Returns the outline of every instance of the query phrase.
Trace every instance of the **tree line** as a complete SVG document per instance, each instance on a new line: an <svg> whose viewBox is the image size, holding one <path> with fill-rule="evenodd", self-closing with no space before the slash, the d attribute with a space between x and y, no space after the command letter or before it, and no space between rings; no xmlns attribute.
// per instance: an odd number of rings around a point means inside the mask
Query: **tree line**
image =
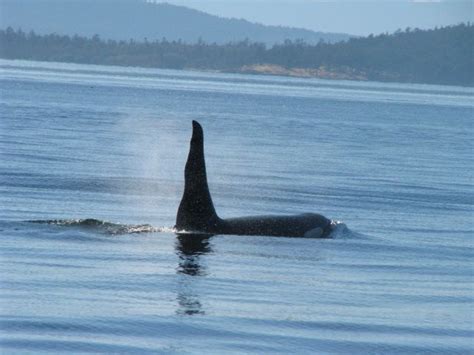
<svg viewBox="0 0 474 355"><path fill-rule="evenodd" d="M322 41L315 45L310 45L301 40L289 41L269 47L262 43L257 43L247 40L225 44L207 43L201 40L196 43L186 43L182 41L169 41L165 38L152 40L146 38L142 41L125 41L105 40L96 35L90 38L76 35L72 36L55 34L39 35L32 31L25 33L21 29L15 30L10 27L0 31L0 57L8 59L18 59L145 67L179 69L194 69L239 72L243 67L251 65L274 65L289 69L295 68L316 69L325 68L334 72L351 70L361 73L369 80L461 85L474 86L473 64L474 26L468 23L428 30L412 29L399 30L391 34L370 35L332 44Z"/></svg>

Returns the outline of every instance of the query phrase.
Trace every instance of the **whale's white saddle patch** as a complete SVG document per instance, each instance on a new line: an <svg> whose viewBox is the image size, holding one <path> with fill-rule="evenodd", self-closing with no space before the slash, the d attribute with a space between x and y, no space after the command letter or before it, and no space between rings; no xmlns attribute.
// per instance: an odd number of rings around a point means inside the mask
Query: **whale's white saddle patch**
<svg viewBox="0 0 474 355"><path fill-rule="evenodd" d="M307 238L319 238L321 237L323 233L323 229L319 227L315 227L317 228L314 228L305 232L304 237Z"/></svg>

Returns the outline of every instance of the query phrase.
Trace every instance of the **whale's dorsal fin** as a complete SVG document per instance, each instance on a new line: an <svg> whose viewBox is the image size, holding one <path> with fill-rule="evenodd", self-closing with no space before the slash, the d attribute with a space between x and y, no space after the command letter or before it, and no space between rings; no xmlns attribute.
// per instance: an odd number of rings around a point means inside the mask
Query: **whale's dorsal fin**
<svg viewBox="0 0 474 355"><path fill-rule="evenodd" d="M201 126L197 121L193 121L193 132L190 144L190 148L185 170L185 186L183 196L177 213L176 226L177 230L202 231L209 231L218 222L219 218L216 213L208 187L204 153L204 143L203 130Z"/></svg>

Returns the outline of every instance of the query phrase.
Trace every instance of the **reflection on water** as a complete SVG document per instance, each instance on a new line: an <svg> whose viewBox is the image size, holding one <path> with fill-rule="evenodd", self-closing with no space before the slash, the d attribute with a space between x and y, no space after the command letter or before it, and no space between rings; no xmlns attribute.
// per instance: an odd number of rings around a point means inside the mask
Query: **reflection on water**
<svg viewBox="0 0 474 355"><path fill-rule="evenodd" d="M177 269L177 273L182 275L179 284L177 297L178 305L176 313L182 315L193 315L205 313L202 306L199 295L195 291L195 284L200 280L194 276L205 276L207 273L206 267L202 260L202 256L212 251L209 241L210 235L191 234L177 235L176 246L176 252L179 258L179 263Z"/></svg>
<svg viewBox="0 0 474 355"><path fill-rule="evenodd" d="M205 266L201 264L200 257L202 255L212 251L209 242L209 235L195 234L187 234L185 235L178 235L177 237L176 250L180 260L177 270L178 273L183 273L192 276L202 276L206 274L206 270Z"/></svg>

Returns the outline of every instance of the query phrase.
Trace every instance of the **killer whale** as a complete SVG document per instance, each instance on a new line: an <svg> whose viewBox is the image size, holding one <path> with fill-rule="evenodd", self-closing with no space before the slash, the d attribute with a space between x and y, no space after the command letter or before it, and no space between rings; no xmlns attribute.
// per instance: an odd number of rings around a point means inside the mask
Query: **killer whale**
<svg viewBox="0 0 474 355"><path fill-rule="evenodd" d="M185 183L183 195L177 213L175 229L179 231L185 231L203 234L263 235L268 236L324 238L328 236L331 230L331 220L319 214L312 213L284 216L254 216L225 219L220 218L217 214L208 187L204 153L204 136L202 126L196 121L192 121L193 129L189 152L185 168Z"/></svg>

